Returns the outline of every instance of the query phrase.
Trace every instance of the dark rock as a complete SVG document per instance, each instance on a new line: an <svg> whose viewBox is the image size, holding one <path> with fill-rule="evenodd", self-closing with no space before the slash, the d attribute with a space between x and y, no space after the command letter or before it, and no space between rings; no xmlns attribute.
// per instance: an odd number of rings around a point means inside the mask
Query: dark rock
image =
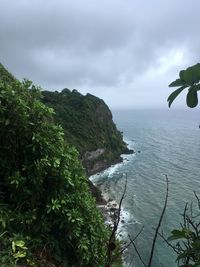
<svg viewBox="0 0 200 267"><path fill-rule="evenodd" d="M99 205L106 205L107 202L106 201L103 197L101 192L99 188L97 188L89 179L88 181L89 187L91 191L93 196L96 200L96 203Z"/></svg>
<svg viewBox="0 0 200 267"><path fill-rule="evenodd" d="M111 207L110 211L112 212L116 212L118 210L116 209L117 208Z"/></svg>
<svg viewBox="0 0 200 267"><path fill-rule="evenodd" d="M133 149L130 149L127 147L123 150L123 154L131 154L135 153Z"/></svg>

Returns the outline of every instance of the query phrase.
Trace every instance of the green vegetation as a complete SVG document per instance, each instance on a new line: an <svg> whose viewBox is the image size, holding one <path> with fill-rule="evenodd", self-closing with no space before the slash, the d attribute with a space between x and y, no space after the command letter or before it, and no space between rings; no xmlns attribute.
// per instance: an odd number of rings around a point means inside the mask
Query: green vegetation
<svg viewBox="0 0 200 267"><path fill-rule="evenodd" d="M53 116L56 116L53 110L45 105L40 101L41 95L39 90L29 81L20 82L9 78L3 81L0 73L0 130L0 219L0 267L19 266L55 266L70 267L74 266L81 267L104 266L106 251L106 240L108 233L103 223L102 217L96 208L96 204L89 191L86 178L82 167L79 162L77 151L66 144L62 128L54 124Z"/></svg>
<svg viewBox="0 0 200 267"><path fill-rule="evenodd" d="M123 152L127 151L126 145L123 141L122 134L117 129L112 120L112 114L104 101L90 94L84 96L76 90L70 91L69 89L65 89L61 92L52 92L46 91L42 92L43 96L43 102L55 110L55 120L62 125L65 133L65 137L68 142L77 148L82 158L86 151L93 151L99 149L97 148L105 149L105 153L103 155L103 159L110 161L116 160Z"/></svg>
<svg viewBox="0 0 200 267"><path fill-rule="evenodd" d="M177 254L177 261L179 265L177 266L185 267L200 266L200 222L199 224L200 215L199 210L200 212L200 201L197 195L195 194L197 202L197 206L193 205L193 203L191 203L191 205L186 204L183 215L182 214L183 219L180 229L175 229L170 233L172 234L168 239L169 242L176 242L175 245L170 244L172 245L171 246ZM194 212L195 209L198 212Z"/></svg>
<svg viewBox="0 0 200 267"><path fill-rule="evenodd" d="M169 106L170 107L175 98L185 89L188 88L188 94L187 92L186 102L188 107L193 108L197 106L198 102L198 97L197 93L200 89L200 63L197 63L197 64L190 67L185 70L180 71L179 76L179 78L172 82L169 86L170 87L180 87L174 91L168 98L168 102Z"/></svg>
<svg viewBox="0 0 200 267"><path fill-rule="evenodd" d="M185 267L200 266L200 212L200 200L196 193L194 192L197 204L196 208L193 204L193 201L189 206L187 202L182 216L182 221L180 224L180 228L172 230L171 235L168 239L167 242L173 249L177 255L177 260L178 266ZM173 82L168 86L173 87L182 86L176 90L168 97L169 107L180 92L182 92L185 88L189 87L187 96L186 101L188 107L193 108L198 105L198 97L197 93L200 89L200 62L195 65L190 67L183 71L180 71L179 76L180 78ZM173 244L174 240L176 242L174 246Z"/></svg>
<svg viewBox="0 0 200 267"><path fill-rule="evenodd" d="M4 66L0 63L0 80L4 81L5 82L11 83L15 81L16 80L13 75L6 70Z"/></svg>

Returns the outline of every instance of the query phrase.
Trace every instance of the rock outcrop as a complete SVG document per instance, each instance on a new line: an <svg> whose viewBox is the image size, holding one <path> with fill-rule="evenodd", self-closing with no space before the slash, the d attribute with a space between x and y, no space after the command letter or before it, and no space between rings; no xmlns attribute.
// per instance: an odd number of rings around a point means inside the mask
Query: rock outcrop
<svg viewBox="0 0 200 267"><path fill-rule="evenodd" d="M69 144L76 147L80 154L80 158L86 170L87 175L89 176L98 172L112 165L121 161L120 155L123 153L132 153L133 151L128 149L126 144L123 140L121 132L117 130L116 126L112 118L112 114L110 110L103 100L90 94L84 95L80 94L77 90L64 89L62 92L55 92L43 91L43 102L55 110L55 120L64 127L66 141Z"/></svg>

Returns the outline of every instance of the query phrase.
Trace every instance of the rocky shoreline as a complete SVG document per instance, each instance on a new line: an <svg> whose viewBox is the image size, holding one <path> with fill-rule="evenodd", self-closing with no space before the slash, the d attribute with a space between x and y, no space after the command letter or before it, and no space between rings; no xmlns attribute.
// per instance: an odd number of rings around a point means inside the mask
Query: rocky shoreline
<svg viewBox="0 0 200 267"><path fill-rule="evenodd" d="M121 154L118 158L111 161L108 161L104 159L98 159L98 157L97 157L95 162L93 161L91 164L91 160L94 160L94 158L92 158L91 154L92 152L90 152L90 158L86 160L87 159L82 160L83 166L85 167L88 178L93 175L103 171L112 166L113 165L123 162L123 157L122 159ZM96 186L88 179L89 185L89 187L91 191L93 196L96 200L97 205L106 205L107 201L108 202L102 195L102 193L98 187ZM124 150L122 154L126 154L126 155L135 153L134 150L126 148L128 149ZM99 150L99 149L93 152L95 155L96 155Z"/></svg>
<svg viewBox="0 0 200 267"><path fill-rule="evenodd" d="M115 200L108 198L102 194L101 190L89 179L88 178L89 184L89 186L93 196L96 200L97 207L99 208L102 213L103 216L106 224L112 227L118 215L119 210L119 206ZM94 173L93 171L89 170L87 172L91 174L90 176L98 173L105 170L113 165L123 162L123 158L120 156L119 158L103 165L101 165L101 169L100 167L97 172ZM125 222L125 217L122 210L120 212L120 225L123 225ZM126 153L122 153L125 154L131 154L135 153L134 151L127 148ZM120 229L118 229L118 237L121 238L122 234L120 233Z"/></svg>
<svg viewBox="0 0 200 267"><path fill-rule="evenodd" d="M127 147L121 151L121 153L115 156L111 159L110 160L106 158L106 149L104 148L99 148L93 151L86 151L82 157L81 156L81 161L86 171L86 173L88 177L92 175L96 174L108 168L113 165L117 164L123 161L123 158L120 156L123 154L131 154L135 153L133 149L130 149Z"/></svg>

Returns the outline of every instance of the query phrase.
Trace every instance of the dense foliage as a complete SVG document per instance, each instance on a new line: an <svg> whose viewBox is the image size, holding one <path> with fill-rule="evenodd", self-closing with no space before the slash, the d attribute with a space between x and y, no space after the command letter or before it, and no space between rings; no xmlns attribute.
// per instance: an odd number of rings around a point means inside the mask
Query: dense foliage
<svg viewBox="0 0 200 267"><path fill-rule="evenodd" d="M46 91L42 92L44 97L43 102L55 110L55 120L62 125L64 129L66 138L73 145L77 148L82 156L85 152L95 150L98 148L105 148L104 158L111 160L115 159L123 152L127 149L126 145L123 141L122 134L117 129L112 120L112 114L104 101L90 94L84 95L80 94L77 90L70 91L69 89L65 89L61 92L50 92Z"/></svg>
<svg viewBox="0 0 200 267"><path fill-rule="evenodd" d="M0 85L0 179L0 267L6 267L18 265L27 266L73 266L82 267L103 266L105 258L105 242L107 233L101 217L89 192L85 175L78 159L77 151L66 145L62 128L53 123L54 111L43 104L40 100L41 95L38 89L28 81L20 82L16 80L5 82L1 80Z"/></svg>
<svg viewBox="0 0 200 267"><path fill-rule="evenodd" d="M180 87L174 91L168 98L168 102L169 106L170 107L175 98L185 89L188 88L188 94L187 92L186 102L188 107L193 108L197 106L198 102L198 95L197 93L200 89L200 63L197 63L197 64L190 67L185 70L180 71L179 76L179 78L172 82L169 86L170 87Z"/></svg>
<svg viewBox="0 0 200 267"><path fill-rule="evenodd" d="M168 239L167 243L171 246L177 255L177 260L178 266L185 267L200 266L200 212L200 200L195 191L194 193L197 202L197 206L193 206L193 201L189 206L187 202L182 216L182 221L180 224L180 228L172 230L171 235ZM173 82L168 86L173 87L181 86L176 90L168 97L169 107L170 107L175 98L186 88L188 88L188 91L186 101L188 107L193 108L198 105L198 95L197 93L200 89L200 62L195 65L190 67L185 70L180 71L179 76L180 78ZM175 246L173 243L175 240ZM168 243L172 241L172 244Z"/></svg>
<svg viewBox="0 0 200 267"><path fill-rule="evenodd" d="M177 254L177 258L178 266L185 267L200 266L200 212L199 214L200 208L200 200L197 195L195 192L195 194L197 202L197 206L192 203L189 206L188 202L185 206L185 207L184 211L182 215L183 220L182 221L181 226L179 229L175 229L172 231L172 235L167 240L171 242L171 246Z"/></svg>
<svg viewBox="0 0 200 267"><path fill-rule="evenodd" d="M5 82L11 83L15 81L16 80L12 74L8 72L6 68L0 63L0 80L4 81Z"/></svg>

